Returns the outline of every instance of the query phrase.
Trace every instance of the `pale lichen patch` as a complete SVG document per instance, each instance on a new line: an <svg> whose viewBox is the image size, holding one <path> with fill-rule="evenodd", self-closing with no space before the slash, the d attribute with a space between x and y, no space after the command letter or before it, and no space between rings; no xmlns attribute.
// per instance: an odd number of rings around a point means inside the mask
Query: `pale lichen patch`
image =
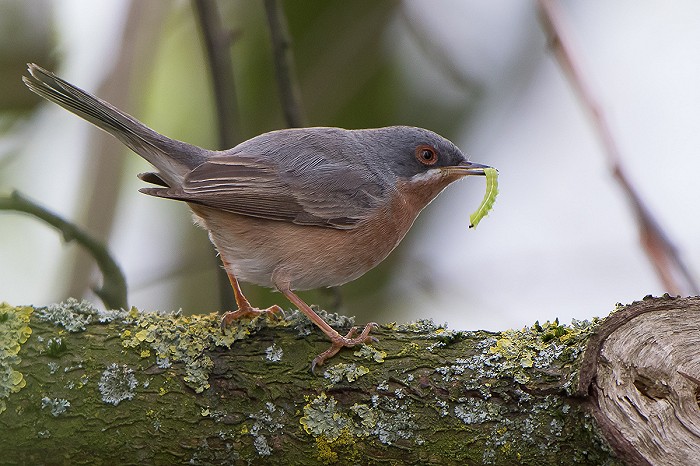
<svg viewBox="0 0 700 466"><path fill-rule="evenodd" d="M71 405L69 401L65 399L61 398L51 398L44 396L41 400L41 409L50 408L50 412L52 416L57 417L66 412Z"/></svg>
<svg viewBox="0 0 700 466"><path fill-rule="evenodd" d="M388 445L394 444L400 440L412 440L419 445L423 443L423 439L416 434L419 425L415 422L415 417L411 410L412 402L410 398L396 398L389 396L378 396L372 398L372 405L378 414L377 419L376 426L372 429L371 434L376 436L381 443Z"/></svg>
<svg viewBox="0 0 700 466"><path fill-rule="evenodd" d="M542 450L542 455L556 453L561 447L561 443L557 438L564 434L565 425L564 421L571 408L561 397L549 395L533 403L529 403L520 410L526 416L500 416L487 406L483 406L487 414L480 414L478 403L469 408L466 415L475 422L492 422L484 449L482 460L485 464L504 461L504 459L516 457L519 452L538 448ZM580 458L568 458L573 465L586 458L585 451ZM504 410L502 406L497 410Z"/></svg>
<svg viewBox="0 0 700 466"><path fill-rule="evenodd" d="M85 331L87 327L97 315L97 311L92 304L84 300L80 302L74 298L68 298L66 301L37 309L36 316L39 320L53 323L54 325L63 327L69 332L78 332Z"/></svg>
<svg viewBox="0 0 700 466"><path fill-rule="evenodd" d="M316 325L304 314L297 310L295 310L285 316L285 321L287 325L291 326L297 330L299 336L307 336L317 329ZM315 305L311 305L312 309L326 322L332 327L336 329L352 328L355 324L355 317L342 315L337 313L330 313L322 309Z"/></svg>
<svg viewBox="0 0 700 466"><path fill-rule="evenodd" d="M266 402L265 409L260 410L256 413L251 414L249 417L255 421L248 432L254 439L253 445L259 456L269 456L272 452L272 447L270 446L266 435L272 434L283 429L284 425L283 419L284 411L270 402Z"/></svg>
<svg viewBox="0 0 700 466"><path fill-rule="evenodd" d="M98 387L104 402L117 406L121 401L130 400L135 396L135 389L138 383L133 370L126 365L119 365L113 362L102 374L100 381L98 383Z"/></svg>
<svg viewBox="0 0 700 466"><path fill-rule="evenodd" d="M455 406L454 411L455 416L465 424L479 424L499 419L503 412L502 407L498 404L477 398L467 398L465 399L459 399L460 403Z"/></svg>
<svg viewBox="0 0 700 466"><path fill-rule="evenodd" d="M444 331L446 328L446 324L441 325L437 325L432 319L420 319L412 322L404 323L395 325L396 330L403 332L407 332L426 333L431 334L440 331Z"/></svg>
<svg viewBox="0 0 700 466"><path fill-rule="evenodd" d="M449 404L448 402L444 400L436 399L435 404L435 406L441 418L449 415Z"/></svg>
<svg viewBox="0 0 700 466"><path fill-rule="evenodd" d="M125 320L129 314L129 311L121 309L119 310L104 310L98 309L96 313L95 317L98 323L107 324L119 320Z"/></svg>
<svg viewBox="0 0 700 466"><path fill-rule="evenodd" d="M274 343L265 349L266 359L271 362L277 362L281 361L284 353L283 349Z"/></svg>

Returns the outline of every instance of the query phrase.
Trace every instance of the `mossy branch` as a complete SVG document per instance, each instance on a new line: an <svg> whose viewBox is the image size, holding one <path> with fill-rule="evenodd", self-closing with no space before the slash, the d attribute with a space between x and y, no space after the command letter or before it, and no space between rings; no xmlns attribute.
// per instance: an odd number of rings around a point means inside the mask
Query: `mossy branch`
<svg viewBox="0 0 700 466"><path fill-rule="evenodd" d="M111 256L107 247L102 243L77 226L27 198L17 191L12 191L9 196L0 196L0 210L16 211L32 215L58 230L61 234L65 242L75 241L87 250L96 262L103 276L103 283L101 287L93 287L93 290L108 308L115 309L128 309L126 280L120 268Z"/></svg>
<svg viewBox="0 0 700 466"><path fill-rule="evenodd" d="M9 463L43 463L66 457L72 462L175 464L381 464L593 464L597 465L681 463L697 453L698 435L688 427L698 422L697 401L700 360L696 350L700 339L700 298L680 299L648 299L617 310L608 319L562 325L556 321L498 333L452 331L426 321L381 327L376 345L342 351L314 376L309 370L310 359L329 344L298 312L280 320L253 319L221 335L218 315L185 316L127 311L95 311L89 304L72 301L43 308L0 306L0 387L4 411L0 413L0 448ZM347 327L347 317L322 314L337 327Z"/></svg>

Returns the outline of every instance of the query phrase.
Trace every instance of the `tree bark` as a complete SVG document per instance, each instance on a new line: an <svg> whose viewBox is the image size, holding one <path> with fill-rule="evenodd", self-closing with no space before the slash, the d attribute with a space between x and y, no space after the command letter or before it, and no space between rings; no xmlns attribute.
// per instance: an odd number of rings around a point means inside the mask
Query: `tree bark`
<svg viewBox="0 0 700 466"><path fill-rule="evenodd" d="M185 316L128 311L97 312L88 304L73 300L43 308L0 306L0 451L2 464L80 463L101 464L372 464L385 463L422 464L686 464L700 458L700 411L697 400L700 389L700 298L649 298L618 309L605 319L561 325L556 321L498 333L449 330L426 321L384 325L375 334L380 340L371 346L343 350L313 375L309 369L312 358L327 347L327 340L296 312L278 320L253 319L220 333L218 314ZM350 318L325 315L336 328L348 327Z"/></svg>

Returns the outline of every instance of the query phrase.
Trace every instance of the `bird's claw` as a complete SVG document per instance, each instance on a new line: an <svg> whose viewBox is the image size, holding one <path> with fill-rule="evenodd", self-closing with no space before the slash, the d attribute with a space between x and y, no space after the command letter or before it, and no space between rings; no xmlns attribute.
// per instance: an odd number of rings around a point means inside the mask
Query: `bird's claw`
<svg viewBox="0 0 700 466"><path fill-rule="evenodd" d="M358 327L352 327L348 333L344 336L338 334L337 337L331 337L331 344L330 348L320 354L312 361L311 368L312 373L315 373L316 366L322 366L326 360L338 353L343 347L350 347L369 342L377 342L378 338L368 335L372 330L378 328L378 324L371 322L373 323L368 323L358 337L353 338L358 330Z"/></svg>
<svg viewBox="0 0 700 466"><path fill-rule="evenodd" d="M274 305L265 309L261 309L250 307L244 308L240 308L236 311L230 311L223 314L220 325L222 333L225 333L226 328L233 322L245 318L252 319L262 314L274 315L281 314L284 319L284 312L281 307L277 305Z"/></svg>

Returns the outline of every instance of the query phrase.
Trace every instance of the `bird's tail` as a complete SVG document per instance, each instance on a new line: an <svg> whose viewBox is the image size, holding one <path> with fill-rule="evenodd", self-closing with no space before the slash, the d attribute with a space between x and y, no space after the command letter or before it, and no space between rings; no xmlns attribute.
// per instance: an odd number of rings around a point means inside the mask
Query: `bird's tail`
<svg viewBox="0 0 700 466"><path fill-rule="evenodd" d="M34 64L28 64L29 76L23 76L23 80L30 90L72 112L114 136L158 169L161 176L169 184L179 184L185 174L203 162L206 158L208 151L199 147L168 138L154 131L139 121L108 103L86 92L62 79L50 72Z"/></svg>

